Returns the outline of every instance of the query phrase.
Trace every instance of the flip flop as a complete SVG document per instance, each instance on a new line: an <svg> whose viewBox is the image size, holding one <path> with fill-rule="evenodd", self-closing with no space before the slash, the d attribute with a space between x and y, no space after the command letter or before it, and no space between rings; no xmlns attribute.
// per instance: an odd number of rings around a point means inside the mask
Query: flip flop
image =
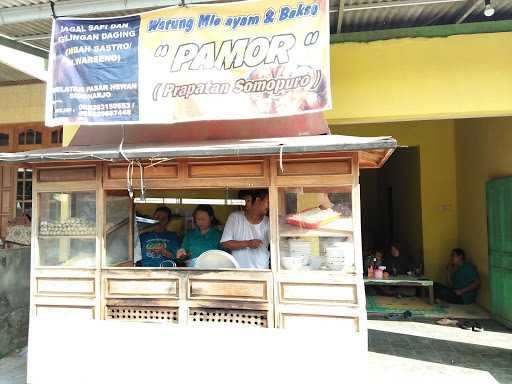
<svg viewBox="0 0 512 384"><path fill-rule="evenodd" d="M482 325L479 323L475 321L473 324L472 329L473 332L482 332L484 330Z"/></svg>
<svg viewBox="0 0 512 384"><path fill-rule="evenodd" d="M458 325L461 329L467 330L471 330L473 326L473 323L469 321L465 320L467 321L459 322Z"/></svg>

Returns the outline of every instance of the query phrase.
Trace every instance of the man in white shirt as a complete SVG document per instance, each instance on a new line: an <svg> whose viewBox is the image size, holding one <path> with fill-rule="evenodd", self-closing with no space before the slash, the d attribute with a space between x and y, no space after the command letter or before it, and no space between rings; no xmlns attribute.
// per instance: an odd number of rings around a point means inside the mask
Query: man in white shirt
<svg viewBox="0 0 512 384"><path fill-rule="evenodd" d="M226 249L230 250L233 256L237 261L241 268L262 269L269 269L270 254L268 249L270 233L269 228L269 220L267 216L269 204L267 190L255 190L251 192L251 204L247 205L245 210L231 213L226 222L221 240L221 245Z"/></svg>

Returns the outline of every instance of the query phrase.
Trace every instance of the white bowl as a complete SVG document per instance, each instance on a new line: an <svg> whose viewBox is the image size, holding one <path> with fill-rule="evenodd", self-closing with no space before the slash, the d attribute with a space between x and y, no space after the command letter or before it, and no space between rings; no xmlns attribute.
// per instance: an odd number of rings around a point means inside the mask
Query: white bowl
<svg viewBox="0 0 512 384"><path fill-rule="evenodd" d="M303 268L304 262L303 258L295 257L281 257L281 265L284 269L289 270L298 270Z"/></svg>

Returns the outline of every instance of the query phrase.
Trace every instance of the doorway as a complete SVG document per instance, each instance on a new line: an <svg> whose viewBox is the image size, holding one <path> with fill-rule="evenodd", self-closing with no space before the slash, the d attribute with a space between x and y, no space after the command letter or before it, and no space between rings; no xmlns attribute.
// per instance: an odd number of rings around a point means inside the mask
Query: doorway
<svg viewBox="0 0 512 384"><path fill-rule="evenodd" d="M419 147L406 147L397 149L384 166L379 169L362 170L360 174L363 252L366 256L370 250L379 249L387 253L391 244L397 241L400 245L402 254L406 256L412 268L423 268L422 220L421 203L420 162Z"/></svg>

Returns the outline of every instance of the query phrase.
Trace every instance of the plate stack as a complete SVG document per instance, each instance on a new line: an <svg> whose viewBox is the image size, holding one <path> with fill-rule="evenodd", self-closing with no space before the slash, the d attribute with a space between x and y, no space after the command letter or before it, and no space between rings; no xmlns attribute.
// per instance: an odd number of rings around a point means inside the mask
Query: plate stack
<svg viewBox="0 0 512 384"><path fill-rule="evenodd" d="M337 243L336 246L331 246L326 248L326 267L331 270L341 270L345 267L346 263L347 254L351 251L350 246L351 248L351 243Z"/></svg>
<svg viewBox="0 0 512 384"><path fill-rule="evenodd" d="M311 241L302 240L296 239L288 239L288 249L287 256L285 252L281 252L281 264L284 269L291 270L296 270L303 269L304 266L308 265L310 258L312 250L312 246Z"/></svg>

